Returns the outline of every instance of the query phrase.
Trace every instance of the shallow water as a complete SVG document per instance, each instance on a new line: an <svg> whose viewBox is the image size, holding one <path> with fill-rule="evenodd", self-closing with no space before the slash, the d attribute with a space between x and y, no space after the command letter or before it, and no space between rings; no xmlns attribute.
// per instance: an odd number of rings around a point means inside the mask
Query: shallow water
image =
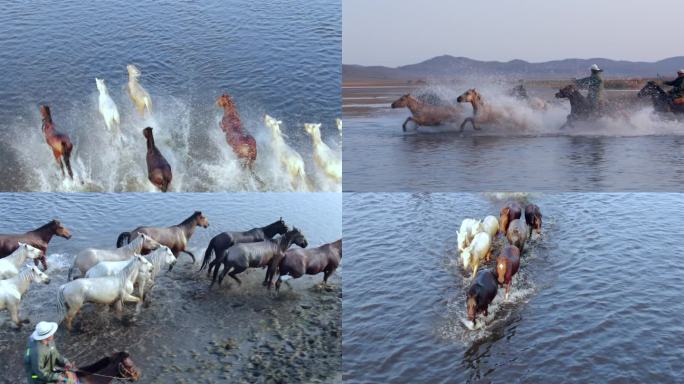
<svg viewBox="0 0 684 384"><path fill-rule="evenodd" d="M322 123L323 139L335 148L339 148L339 134L333 122L340 114L339 98L341 47L341 4L335 1L307 2L297 0L263 3L234 0L203 2L199 4L185 2L139 3L116 1L100 4L76 1L60 2L13 2L0 5L0 56L5 74L0 82L0 141L5 143L0 150L0 157L4 165L0 171L0 189L14 191L152 191L146 178L145 144L141 131L147 125L154 127L158 145L171 164L174 174L173 191L290 190L290 184L278 175L279 163L269 156L269 134L262 121L265 113L283 121L288 143L302 154L312 175L315 168L311 158L311 141L304 131L303 123ZM225 91L233 95L246 129L256 137L261 155L256 165L256 177L241 169L218 127L221 112L215 105L216 98ZM57 128L68 133L75 144L73 159L76 183L62 182L56 165L40 131L38 107L42 103L50 104ZM125 144L115 147L99 113L95 77L104 78L121 115ZM136 64L142 72L140 83L152 95L153 115L144 119L137 114L125 90L127 79L126 64ZM335 190L341 187L312 176L313 190Z"/></svg>
<svg viewBox="0 0 684 384"><path fill-rule="evenodd" d="M4 194L0 200L0 212L5 219L0 228L0 233L18 233L38 227L52 218L59 218L72 234L72 239L54 238L48 248L48 274L52 280L49 285L32 285L22 301L20 315L32 321L18 332L8 327L8 311L0 311L0 370L18 382L23 373L22 355L28 336L39 320L58 320L56 290L66 279L68 267L78 251L88 247L114 247L118 233L144 224L165 226L177 224L196 210L201 210L210 222L208 229L197 228L188 245L199 261L193 266L188 255L181 255L173 270L159 277L150 294L150 303L132 323L133 305L127 307L120 321L112 308L108 314L88 304L75 319L73 334L60 329L56 337L61 352L79 364L89 363L116 350L128 350L144 375L145 382L219 382L223 380L258 382L277 374L291 381L331 381L339 374L341 361L339 332L341 311L341 294L339 286L329 290L314 288L322 276L306 277L291 281L292 289L284 285L278 298L272 298L261 285L263 270L253 270L246 275L241 286L227 284L209 291L206 273L197 273L207 242L217 233L227 230L241 230L268 224L282 216L288 225L300 227L312 247L336 240L341 237L341 194L230 193L218 194L111 194L33 193L29 194ZM341 267L330 282L340 285ZM230 351L222 347L229 342L235 345Z"/></svg>
<svg viewBox="0 0 684 384"><path fill-rule="evenodd" d="M652 114L649 105L637 104L626 118L604 118L593 124L587 124L559 131L569 110L566 104L554 102L546 112L536 112L509 98L495 99L498 104L510 106L515 112L515 119L526 127L484 126L478 132L469 127L461 135L456 126L422 127L417 130L410 122L407 133L402 132L402 123L411 113L406 109L391 110L389 104L404 91L391 89L347 91L342 105L345 124L344 167L345 191L365 192L404 191L496 191L505 190L570 191L676 191L684 181L684 122L664 119ZM463 109L468 116L472 109L468 106Z"/></svg>
<svg viewBox="0 0 684 384"><path fill-rule="evenodd" d="M684 208L684 197L674 194L533 194L525 197L540 206L544 215L543 237L527 245L519 273L515 276L509 303L503 303L503 289L498 292L482 330L470 331L464 327L466 290L470 282L456 256L456 233L463 218L496 214L507 196L486 194L345 194L343 222L348 259L345 274L343 325L343 373L345 380L362 383L415 381L420 382L557 382L559 377L564 382L677 382L684 365L680 359L684 349L677 340L684 330L680 317L684 309L679 288L678 255L684 250L678 236L682 221L678 213Z"/></svg>

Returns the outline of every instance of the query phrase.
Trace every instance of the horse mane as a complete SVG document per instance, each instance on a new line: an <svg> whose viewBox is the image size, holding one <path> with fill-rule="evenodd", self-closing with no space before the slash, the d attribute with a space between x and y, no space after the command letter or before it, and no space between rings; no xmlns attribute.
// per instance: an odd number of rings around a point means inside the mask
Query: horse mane
<svg viewBox="0 0 684 384"><path fill-rule="evenodd" d="M126 286L126 282L133 271L137 266L138 259L134 256L131 260L116 276L119 281L121 289L120 294L120 299L122 306L124 303L124 294Z"/></svg>
<svg viewBox="0 0 684 384"><path fill-rule="evenodd" d="M153 267L152 272L152 276L155 277L157 276L161 269L162 254L161 250L162 250L169 247L161 246L155 250L150 254L148 256L149 261L152 263Z"/></svg>
<svg viewBox="0 0 684 384"><path fill-rule="evenodd" d="M281 222L285 223L284 222L281 217L280 219L276 221L261 228L264 233L273 231L275 227L281 223ZM274 233L271 237L275 235Z"/></svg>
<svg viewBox="0 0 684 384"><path fill-rule="evenodd" d="M33 269L30 267L24 267L19 273L16 277L20 282L23 281L29 280L33 272Z"/></svg>
<svg viewBox="0 0 684 384"><path fill-rule="evenodd" d="M52 227L56 224L60 223L59 222L57 219L53 219L47 223L29 232L39 232Z"/></svg>
<svg viewBox="0 0 684 384"><path fill-rule="evenodd" d="M142 246L144 243L144 238L142 234L138 234L140 235L137 237L132 241L124 246L125 249L129 250L137 248L139 246L135 246L133 245L140 241L140 246L142 250Z"/></svg>
<svg viewBox="0 0 684 384"><path fill-rule="evenodd" d="M179 224L178 226L183 226L188 224L195 220L198 216L202 215L201 211L195 211L194 213Z"/></svg>

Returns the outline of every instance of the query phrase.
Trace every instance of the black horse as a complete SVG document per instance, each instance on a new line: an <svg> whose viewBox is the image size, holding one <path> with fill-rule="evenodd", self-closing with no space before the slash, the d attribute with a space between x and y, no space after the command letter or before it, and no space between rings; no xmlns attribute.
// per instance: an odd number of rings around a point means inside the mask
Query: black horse
<svg viewBox="0 0 684 384"><path fill-rule="evenodd" d="M670 113L680 114L684 113L684 105L674 105L670 96L667 92L657 85L655 81L648 81L644 87L638 92L637 96L638 98L651 97L653 105L655 111L661 113Z"/></svg>
<svg viewBox="0 0 684 384"><path fill-rule="evenodd" d="M130 356L127 352L118 352L109 357L106 357L93 364L86 366L82 366L75 370L80 383L85 384L106 384L110 383L114 380L133 381L138 381L141 375Z"/></svg>
<svg viewBox="0 0 684 384"><path fill-rule="evenodd" d="M281 216L279 220L266 226L254 228L243 232L222 232L211 239L206 249L202 265L200 271L209 265L207 275L210 276L213 268L214 274L213 280L215 280L218 273L218 267L222 261L221 257L227 249L237 243L243 243L258 242L273 238L277 234L283 235L287 230L287 226ZM209 263L212 253L215 255L215 259Z"/></svg>
<svg viewBox="0 0 684 384"><path fill-rule="evenodd" d="M576 86L570 84L560 89L555 95L556 98L566 98L570 101L571 111L567 118L566 122L560 127L561 129L573 126L573 122L587 120L594 115L593 110L587 99L580 93Z"/></svg>

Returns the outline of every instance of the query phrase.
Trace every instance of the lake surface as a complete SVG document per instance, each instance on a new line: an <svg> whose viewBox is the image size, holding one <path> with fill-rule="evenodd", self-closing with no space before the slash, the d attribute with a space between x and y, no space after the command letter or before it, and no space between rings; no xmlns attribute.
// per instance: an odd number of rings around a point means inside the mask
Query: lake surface
<svg viewBox="0 0 684 384"><path fill-rule="evenodd" d="M334 119L340 117L341 5L339 1L326 0L313 3L299 0L261 3L241 0L193 2L145 2L133 4L118 0L101 4L78 1L8 2L0 6L0 58L5 74L0 81L0 156L4 165L0 171L0 189L14 191L151 191L146 179L145 144L141 131L146 125L154 128L160 150L168 159L174 172L173 191L289 190L291 185L278 176L279 163L269 155L270 133L263 123L263 115L268 114L282 121L288 144L301 154L312 176L311 140L303 129L303 123L322 123L322 136L332 147L339 150L339 135ZM240 169L218 126L222 112L215 105L217 96L229 92L235 99L246 130L256 137L262 157L256 164L256 177ZM73 159L76 183L62 182L49 149L43 140L38 106L44 102L50 105L57 128L68 133L75 144ZM121 115L124 144L114 145L99 113L95 77L104 78ZM153 114L144 118L137 114L125 90L128 77L125 65L133 63L142 71L140 82L153 99ZM315 190L335 190L339 185L330 186L312 175Z"/></svg>
<svg viewBox="0 0 684 384"><path fill-rule="evenodd" d="M38 320L58 321L56 293L59 286L66 282L67 272L76 253L87 247L113 248L119 233L143 225L169 226L179 223L196 210L201 210L210 221L207 229L197 228L189 243L189 248L199 260L192 266L189 256L182 254L173 270L159 277L150 294L150 303L133 322L130 318L134 307L128 305L120 321L112 308L108 313L88 303L75 319L73 334L61 328L55 337L61 352L82 366L116 350L128 350L142 372L145 383L246 381L259 382L276 375L290 381L328 382L337 380L340 370L341 267L331 279L333 289L315 289L323 275L291 280L292 289L284 285L278 298L271 297L261 284L265 271L253 270L246 275L241 286L231 283L210 290L206 272L197 272L207 244L214 235L227 230L244 230L271 223L282 216L288 225L300 227L312 247L341 238L341 194L329 193L308 194L288 193L211 193L153 194L24 193L20 194L1 194L0 211L4 219L0 233L19 233L36 228L53 218L59 218L73 235L69 240L56 237L49 243L47 274L53 279L49 285L32 285L22 301L20 315L32 321L18 332L8 327L8 311L0 311L0 370L16 382L24 381L22 357L27 338ZM229 343L233 346L231 351L222 346Z"/></svg>
<svg viewBox="0 0 684 384"><path fill-rule="evenodd" d="M684 348L678 341L684 329L680 316L684 311L679 284L679 255L684 250L679 237L682 220L678 214L684 207L684 197L676 194L537 194L523 196L540 206L544 216L543 236L526 246L520 270L514 279L509 302L503 303L503 290L499 290L483 328L472 332L464 327L466 291L470 284L456 255L456 234L462 219L497 213L508 196L487 194L398 193L394 194L345 194L343 222L347 259L345 278L343 322L343 378L356 383L391 382L476 383L523 382L612 382L677 382L684 365L681 359Z"/></svg>
<svg viewBox="0 0 684 384"><path fill-rule="evenodd" d="M389 109L390 102L411 89L404 87L351 88L343 90L344 142L344 190L358 192L427 191L496 191L525 190L548 191L678 191L684 182L684 122L672 121L653 115L648 105L636 104L626 119L602 119L594 123L560 131L568 111L567 103L556 102L544 91L539 95L552 102L546 112L533 111L506 97L494 100L515 110L517 120L527 125L525 129L497 126L483 126L481 131L474 131L469 127L460 135L457 126L421 127L417 129L409 122L407 132L402 132L402 124L411 113L406 109ZM436 90L448 100L454 100L457 95L454 90L444 91L443 87ZM466 116L471 114L471 107L464 108ZM489 90L487 96L501 90Z"/></svg>

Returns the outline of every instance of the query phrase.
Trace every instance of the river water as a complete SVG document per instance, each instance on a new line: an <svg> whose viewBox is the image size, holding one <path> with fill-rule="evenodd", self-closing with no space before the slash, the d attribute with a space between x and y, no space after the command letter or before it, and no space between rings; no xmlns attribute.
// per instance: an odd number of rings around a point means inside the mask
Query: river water
<svg viewBox="0 0 684 384"><path fill-rule="evenodd" d="M19 233L36 228L53 218L58 218L72 233L72 239L55 238L49 243L47 274L53 279L49 285L32 285L22 301L20 316L29 318L32 322L16 332L7 323L9 316L5 310L0 312L0 371L4 372L0 382L16 383L24 381L22 357L27 338L38 320L58 321L56 293L59 286L66 282L68 267L78 251L88 247L114 247L118 233L143 225L169 226L179 223L196 210L202 211L210 222L208 229L198 228L189 242L189 248L198 258L197 264L192 265L187 255L181 255L174 269L160 277L150 294L150 303L133 322L131 318L133 307L127 307L120 321L113 310L108 313L88 304L76 318L72 334L61 328L55 337L61 352L80 365L88 364L113 351L128 350L142 372L145 383L250 381L261 382L277 376L291 382L303 381L324 382L339 380L340 365L341 267L331 279L332 288L322 289L315 287L323 275L292 280L292 290L284 285L278 298L272 298L261 285L264 271L254 270L247 274L241 286L225 284L210 291L206 273L197 273L207 243L217 233L228 230L245 230L270 223L282 216L288 225L300 227L312 247L339 239L341 235L341 194L256 193L112 194L64 193L2 194L0 209L4 221L0 226L0 233ZM230 351L222 346L232 345Z"/></svg>
<svg viewBox="0 0 684 384"><path fill-rule="evenodd" d="M357 383L390 382L496 383L501 382L679 382L684 348L678 340L684 329L681 319L684 308L679 287L679 256L684 250L680 237L684 197L677 194L525 194L515 196L538 204L544 215L543 235L527 245L507 303L503 303L503 290L498 291L483 329L472 331L464 327L466 291L470 284L456 255L456 234L462 219L497 214L504 201L511 196L488 194L399 193L395 194L345 194L343 222L348 259L345 272L343 323L343 372L345 380Z"/></svg>
<svg viewBox="0 0 684 384"><path fill-rule="evenodd" d="M316 175L311 155L311 141L303 128L303 123L322 123L322 139L339 152L340 142L334 119L340 117L341 2L331 0L312 2L296 0L273 2L253 2L244 0L192 2L130 2L118 0L104 3L73 1L6 2L0 5L0 58L5 74L0 81L0 158L0 191L153 191L146 177L144 127L153 126L159 149L171 164L174 175L172 191L292 190L287 178L280 177L280 163L270 155L270 133L263 123L264 113L282 121L287 143L303 156L314 190L338 190L340 186ZM241 169L218 126L222 112L215 105L217 96L229 92L235 99L246 130L256 137L261 156L255 165L255 176ZM50 104L57 128L68 133L75 144L72 162L77 179L73 182L64 182L40 131L41 122L38 108L41 103ZM123 144L114 143L99 114L95 77L104 78L122 118ZM126 65L133 63L143 72L139 82L150 93L153 103L153 115L143 118L138 115L125 91L127 80Z"/></svg>

